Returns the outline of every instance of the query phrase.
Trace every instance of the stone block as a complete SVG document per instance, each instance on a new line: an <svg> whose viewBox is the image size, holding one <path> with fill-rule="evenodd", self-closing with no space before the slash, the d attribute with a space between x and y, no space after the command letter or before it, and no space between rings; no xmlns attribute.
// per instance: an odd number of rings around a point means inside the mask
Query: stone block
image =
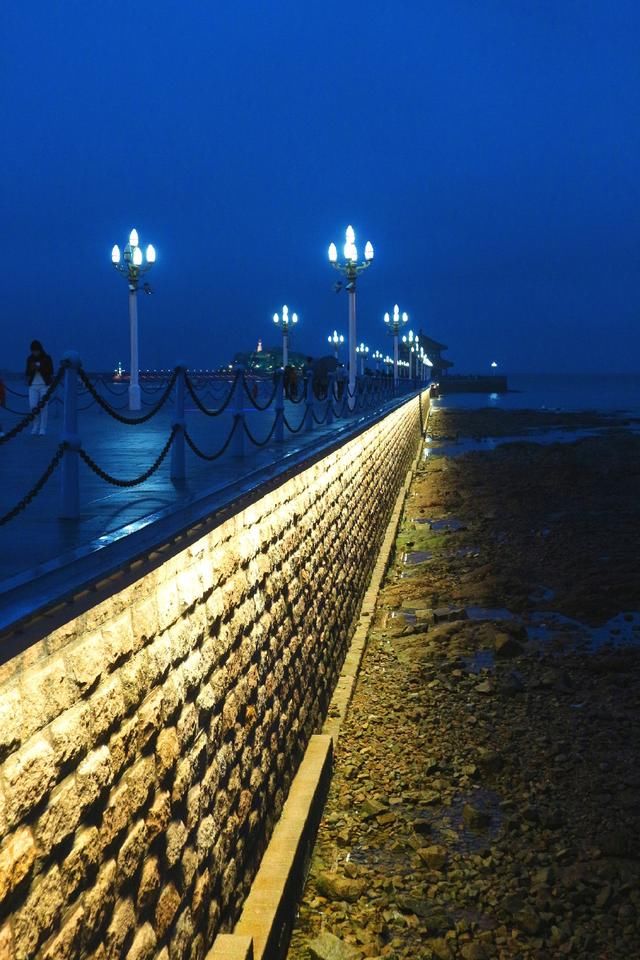
<svg viewBox="0 0 640 960"><path fill-rule="evenodd" d="M66 903L70 903L78 888L90 886L101 855L101 846L99 842L99 835L97 827L93 826L80 831L76 836L72 848L60 865L62 887Z"/></svg>
<svg viewBox="0 0 640 960"><path fill-rule="evenodd" d="M205 868L196 878L191 899L191 906L194 919L199 923L209 899L211 887L211 876L209 868Z"/></svg>
<svg viewBox="0 0 640 960"><path fill-rule="evenodd" d="M15 944L15 952L17 960L26 960L34 955L37 945L51 932L62 910L63 900L59 867L55 865L41 876L22 906L13 914L13 932Z"/></svg>
<svg viewBox="0 0 640 960"><path fill-rule="evenodd" d="M169 953L172 960L184 960L189 957L190 948L194 935L194 928L192 916L190 909L186 907L175 922L173 933L169 946Z"/></svg>
<svg viewBox="0 0 640 960"><path fill-rule="evenodd" d="M22 827L8 837L0 849L0 905L15 890L30 873L36 858L36 849L32 833L29 828Z"/></svg>
<svg viewBox="0 0 640 960"><path fill-rule="evenodd" d="M90 714L89 720L91 736L94 743L104 739L111 730L121 721L125 714L125 703L120 676L116 674L100 684L89 700Z"/></svg>
<svg viewBox="0 0 640 960"><path fill-rule="evenodd" d="M148 653L146 649L142 649L123 664L117 673L121 683L126 712L131 713L137 709L149 691L152 685L150 662Z"/></svg>
<svg viewBox="0 0 640 960"><path fill-rule="evenodd" d="M63 770L71 765L87 752L90 740L89 707L87 703L80 702L53 720L47 729L48 736L55 753L56 761L59 768Z"/></svg>
<svg viewBox="0 0 640 960"><path fill-rule="evenodd" d="M172 651L169 631L158 635L147 647L151 667L152 675L160 680L164 679L168 672L172 662L171 655Z"/></svg>
<svg viewBox="0 0 640 960"><path fill-rule="evenodd" d="M200 805L201 791L201 787L198 782L187 792L187 801L186 806L187 818L186 820L187 828L190 832L196 828L200 819L201 809Z"/></svg>
<svg viewBox="0 0 640 960"><path fill-rule="evenodd" d="M136 925L135 912L132 899L128 898L117 903L105 934L104 943L107 957L112 960L126 956L126 948L133 938Z"/></svg>
<svg viewBox="0 0 640 960"><path fill-rule="evenodd" d="M171 774L180 755L180 744L178 738L176 727L165 727L160 733L157 738L155 755L156 759L156 774L159 782L164 783Z"/></svg>
<svg viewBox="0 0 640 960"><path fill-rule="evenodd" d="M185 824L180 820L174 820L169 823L166 831L165 840L165 853L167 865L170 868L174 867L178 862L186 845L188 835Z"/></svg>
<svg viewBox="0 0 640 960"><path fill-rule="evenodd" d="M0 692L0 761L11 751L16 749L20 744L22 739L23 717L19 685L10 682L4 685Z"/></svg>
<svg viewBox="0 0 640 960"><path fill-rule="evenodd" d="M127 960L151 960L154 954L157 943L157 939L154 931L150 923L146 923L139 928L128 951Z"/></svg>
<svg viewBox="0 0 640 960"><path fill-rule="evenodd" d="M171 808L170 797L168 791L158 792L153 802L147 813L146 821L148 842L151 844L156 837L164 833L171 819Z"/></svg>
<svg viewBox="0 0 640 960"><path fill-rule="evenodd" d="M74 775L70 775L54 789L50 797L46 808L35 823L35 827L38 846L42 854L48 857L52 851L76 831L84 810L90 804L85 795L80 797Z"/></svg>
<svg viewBox="0 0 640 960"><path fill-rule="evenodd" d="M110 753L107 746L103 745L90 753L77 767L76 780L79 804L85 809L96 801L102 792L111 784L113 776Z"/></svg>
<svg viewBox="0 0 640 960"><path fill-rule="evenodd" d="M54 718L73 705L79 695L75 683L68 674L63 657L55 656L45 660L42 664L23 673L20 685L21 700L23 711L24 737L29 736L46 725Z"/></svg>
<svg viewBox="0 0 640 960"><path fill-rule="evenodd" d="M159 633L159 621L158 612L154 595L152 595L142 599L134 605L131 612L133 633L136 638L136 643L147 643Z"/></svg>
<svg viewBox="0 0 640 960"><path fill-rule="evenodd" d="M11 928L9 922L0 927L0 957L3 960L14 960L15 954L13 938Z"/></svg>
<svg viewBox="0 0 640 960"><path fill-rule="evenodd" d="M183 750L194 740L199 728L197 706L192 702L188 702L183 708L178 719L177 728L177 734L180 745Z"/></svg>
<svg viewBox="0 0 640 960"><path fill-rule="evenodd" d="M101 631L85 635L72 646L65 649L65 658L68 671L73 678L81 694L94 687L106 668L103 638Z"/></svg>
<svg viewBox="0 0 640 960"><path fill-rule="evenodd" d="M103 813L100 828L100 844L103 850L108 849L112 844L126 829L132 813L131 804L130 783L126 780L111 791Z"/></svg>
<svg viewBox="0 0 640 960"><path fill-rule="evenodd" d="M48 793L54 784L57 773L54 752L49 742L42 736L36 735L17 752L11 755L3 764L5 804L5 814L9 827L16 825L21 819L30 814Z"/></svg>
<svg viewBox="0 0 640 960"><path fill-rule="evenodd" d="M164 938L172 924L181 904L181 898L175 886L169 882L162 890L159 896L155 911L155 927L157 934L160 939Z"/></svg>
<svg viewBox="0 0 640 960"><path fill-rule="evenodd" d="M146 911L155 903L162 883L161 879L160 866L159 861L157 856L152 856L145 860L142 868L136 901L137 911Z"/></svg>
<svg viewBox="0 0 640 960"><path fill-rule="evenodd" d="M103 649L106 662L110 669L127 659L138 647L135 637L132 622L131 611L128 609L118 615L112 616L101 624L101 630Z"/></svg>
<svg viewBox="0 0 640 960"><path fill-rule="evenodd" d="M59 932L50 939L44 946L39 954L39 960L79 960L81 947L80 938L85 919L84 909L80 906L76 906L67 913L62 922Z"/></svg>
<svg viewBox="0 0 640 960"><path fill-rule="evenodd" d="M115 900L115 888L116 866L115 860L110 860L102 867L93 886L86 891L83 901L85 913L85 919L82 937L82 943L85 948L92 945L101 934L112 912Z"/></svg>
<svg viewBox="0 0 640 960"><path fill-rule="evenodd" d="M143 752L149 741L153 739L162 727L162 715L163 691L162 687L157 687L148 694L137 713L137 749Z"/></svg>
<svg viewBox="0 0 640 960"><path fill-rule="evenodd" d="M158 620L158 630L161 631L168 629L177 619L180 614L180 607L176 584L171 579L157 585L156 596Z"/></svg>
<svg viewBox="0 0 640 960"><path fill-rule="evenodd" d="M146 849L147 838L145 820L139 820L132 828L122 845L117 856L117 884L119 888L132 879L139 867Z"/></svg>
<svg viewBox="0 0 640 960"><path fill-rule="evenodd" d="M155 756L144 756L126 773L126 781L129 787L129 799L131 811L136 812L146 805L148 797L156 778Z"/></svg>
<svg viewBox="0 0 640 960"><path fill-rule="evenodd" d="M195 849L191 846L187 846L184 851L181 860L180 866L181 888L184 893L190 890L193 880L198 868L198 858Z"/></svg>

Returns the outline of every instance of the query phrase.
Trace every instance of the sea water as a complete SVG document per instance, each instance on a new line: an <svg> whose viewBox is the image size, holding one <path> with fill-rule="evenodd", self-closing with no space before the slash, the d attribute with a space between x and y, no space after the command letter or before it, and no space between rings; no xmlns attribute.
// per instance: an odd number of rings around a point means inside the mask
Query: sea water
<svg viewBox="0 0 640 960"><path fill-rule="evenodd" d="M470 408L493 407L506 410L527 409L543 411L595 411L632 417L640 417L640 372L636 374L507 374L508 393L462 393L445 395L436 402L440 408Z"/></svg>

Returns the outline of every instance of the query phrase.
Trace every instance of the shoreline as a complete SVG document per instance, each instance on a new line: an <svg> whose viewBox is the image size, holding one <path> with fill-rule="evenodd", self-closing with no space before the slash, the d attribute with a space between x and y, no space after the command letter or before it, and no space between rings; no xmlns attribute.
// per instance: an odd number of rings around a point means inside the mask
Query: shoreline
<svg viewBox="0 0 640 960"><path fill-rule="evenodd" d="M288 960L322 957L328 943L345 960L380 957L396 960L492 960L498 958L625 960L640 955L640 777L637 772L640 737L640 600L636 574L640 519L637 490L640 473L640 436L589 414L600 434L564 444L507 443L492 450L426 457L410 486L392 565L379 597L361 671L337 748L334 775ZM428 426L432 436L521 429L532 412L434 410ZM553 427L553 414L535 413L538 428ZM589 645L595 629L601 642Z"/></svg>

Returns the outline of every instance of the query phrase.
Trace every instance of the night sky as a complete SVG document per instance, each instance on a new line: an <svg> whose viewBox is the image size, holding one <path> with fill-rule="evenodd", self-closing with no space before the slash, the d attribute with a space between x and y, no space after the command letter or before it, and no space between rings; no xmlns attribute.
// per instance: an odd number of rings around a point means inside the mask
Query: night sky
<svg viewBox="0 0 640 960"><path fill-rule="evenodd" d="M286 303L301 316L291 348L318 356L328 352L327 335L334 329L347 334L347 296L332 289L337 277L326 259L330 241L342 246L346 224L353 223L360 252L371 239L376 258L358 285L358 336L373 349L391 350L382 317L397 302L410 316L412 326L447 344L457 372L488 372L492 359L507 371L633 371L640 368L640 9L639 0L398 0L351 4L326 0L210 0L127 4L35 0L2 4L0 27L2 342L0 369L22 369L31 338L41 339L56 363L65 349L76 349L91 371L128 363L127 284L110 265L111 246L125 243L132 225L157 248L158 260L148 277L155 294L139 300L141 368L227 363L235 351L279 342L271 317Z"/></svg>

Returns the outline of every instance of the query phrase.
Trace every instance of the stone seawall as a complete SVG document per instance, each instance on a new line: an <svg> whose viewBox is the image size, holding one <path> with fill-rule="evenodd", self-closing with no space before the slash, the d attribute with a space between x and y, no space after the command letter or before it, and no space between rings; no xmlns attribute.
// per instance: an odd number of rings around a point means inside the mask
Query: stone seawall
<svg viewBox="0 0 640 960"><path fill-rule="evenodd" d="M416 398L255 501L127 587L47 635L0 668L0 960L103 958L174 960L201 958L219 930L229 929L237 917L307 743L326 710L346 652L352 628L398 490L419 443L421 418Z"/></svg>

